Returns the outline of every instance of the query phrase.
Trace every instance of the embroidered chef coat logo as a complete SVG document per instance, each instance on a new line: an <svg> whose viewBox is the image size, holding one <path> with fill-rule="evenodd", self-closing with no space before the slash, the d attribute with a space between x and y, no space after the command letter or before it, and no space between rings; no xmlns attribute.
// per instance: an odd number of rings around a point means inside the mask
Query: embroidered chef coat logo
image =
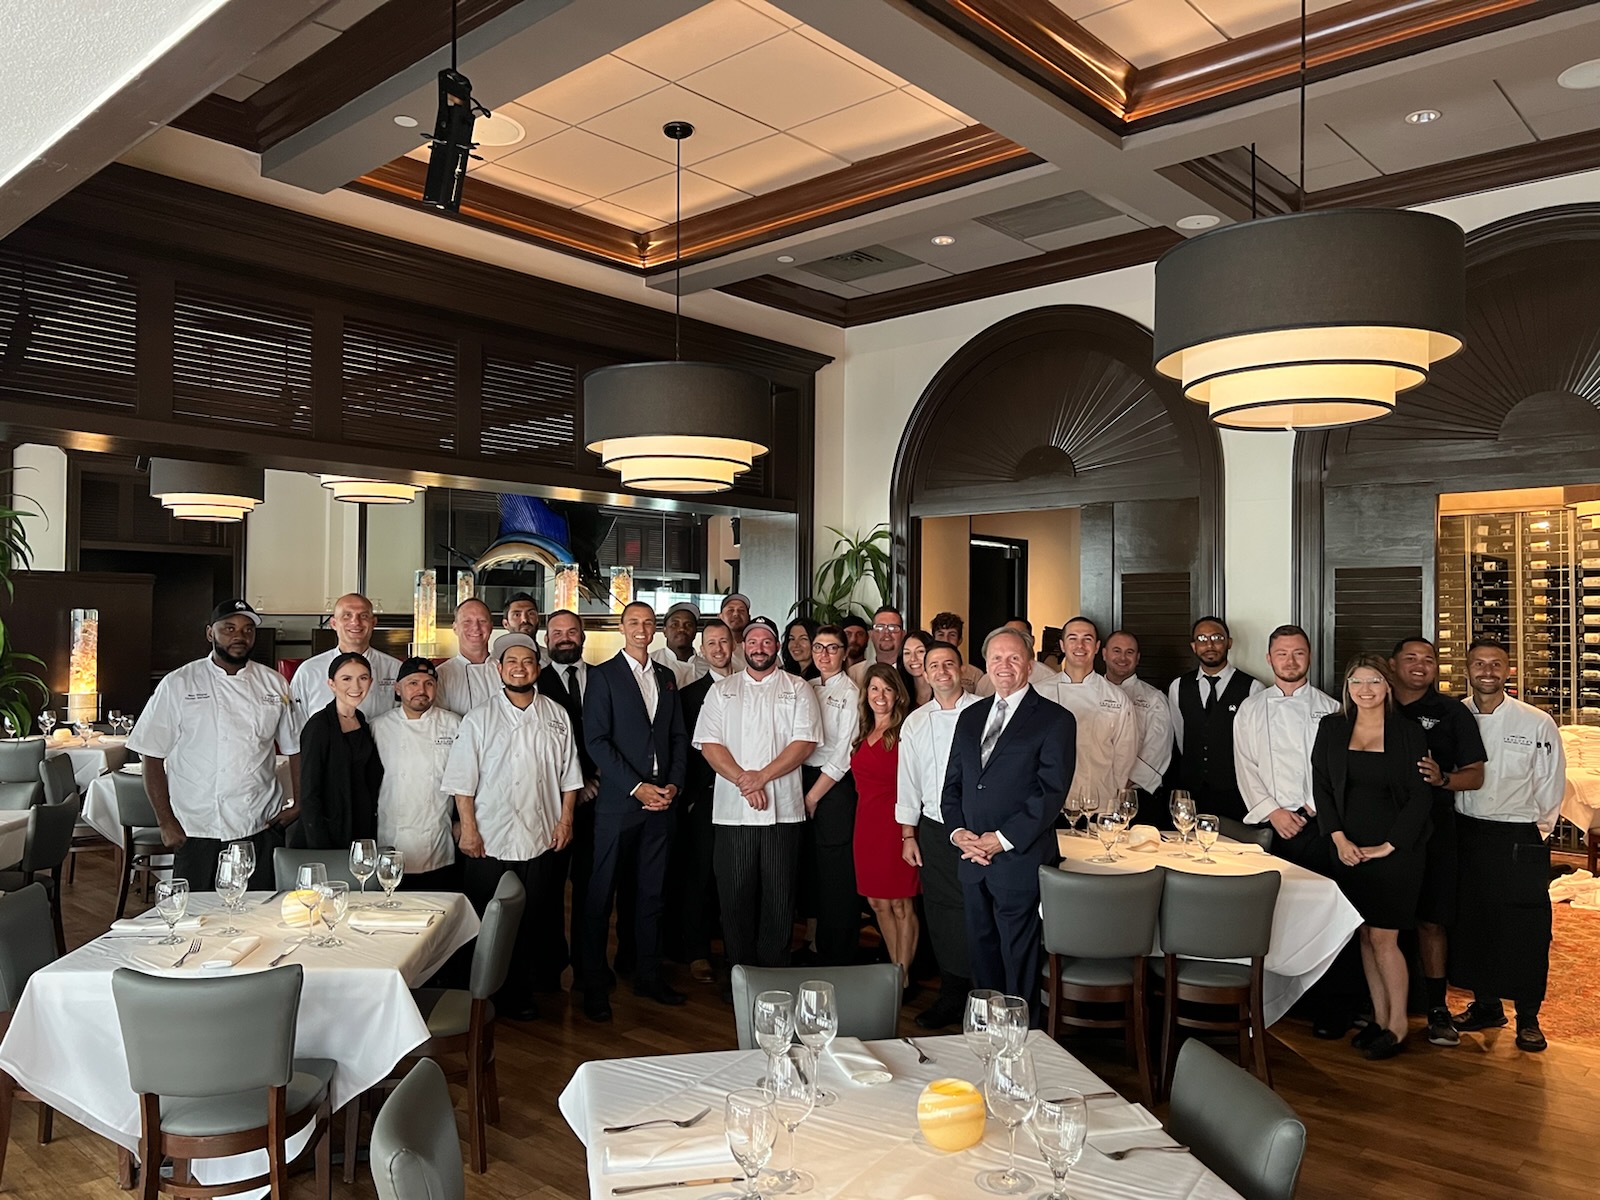
<svg viewBox="0 0 1600 1200"><path fill-rule="evenodd" d="M1431 730L1439 724L1439 718L1428 716L1422 716L1418 718L1418 723L1426 730Z"/></svg>

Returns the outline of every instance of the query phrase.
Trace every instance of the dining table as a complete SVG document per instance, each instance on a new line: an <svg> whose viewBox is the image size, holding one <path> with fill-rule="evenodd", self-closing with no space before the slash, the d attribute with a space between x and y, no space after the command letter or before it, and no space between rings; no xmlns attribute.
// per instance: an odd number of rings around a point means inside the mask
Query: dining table
<svg viewBox="0 0 1600 1200"><path fill-rule="evenodd" d="M123 837L115 797L115 785L111 773L92 779L83 792L83 805L81 816L84 821L115 845L121 846ZM281 793L287 799L291 794L289 760L287 756L277 755L275 763L276 775ZM140 774L143 766L142 761L122 765L117 769L126 774Z"/></svg>
<svg viewBox="0 0 1600 1200"><path fill-rule="evenodd" d="M559 1110L586 1150L591 1200L609 1200L651 1186L644 1194L699 1200L743 1194L741 1183L715 1182L696 1187L668 1186L691 1180L722 1180L742 1176L725 1143L723 1105L729 1091L755 1086L765 1071L764 1051L747 1050L588 1061L579 1067L559 1098ZM857 1083L829 1051L822 1053L817 1085L837 1095L836 1104L815 1108L794 1134L795 1165L816 1177L812 1195L821 1200L958 1200L985 1196L975 1177L1008 1162L1006 1129L989 1119L978 1144L961 1151L938 1150L918 1131L918 1097L933 1080L960 1078L981 1085L984 1067L961 1035L856 1043L881 1063L889 1079L872 1085ZM1222 1200L1239 1194L1165 1133L1159 1121L1142 1106L1124 1099L1044 1032L1034 1030L1024 1043L1035 1064L1039 1097L1056 1098L1074 1091L1088 1099L1088 1131L1084 1151L1067 1176L1068 1193L1076 1200L1126 1200L1135 1196ZM1029 1196L1047 1192L1051 1176L1025 1129L1016 1138L1018 1165L1037 1181ZM688 1129L660 1125L609 1134L606 1128L665 1118L687 1120L707 1109ZM782 1130L768 1169L781 1170L788 1165ZM1111 1158L1119 1150L1168 1147Z"/></svg>
<svg viewBox="0 0 1600 1200"><path fill-rule="evenodd" d="M1333 880L1269 853L1255 843L1220 839L1211 851L1212 863L1202 863L1195 856L1200 850L1191 842L1187 849L1163 835L1149 850L1117 846L1118 861L1109 864L1090 860L1105 854L1098 839L1058 830L1061 870L1101 874L1148 871L1158 866L1171 870L1215 876L1245 875L1274 870L1282 879L1275 910L1271 941L1264 962L1263 1017L1268 1026L1280 1019L1332 964L1363 920ZM1158 930L1150 955L1162 955Z"/></svg>
<svg viewBox="0 0 1600 1200"><path fill-rule="evenodd" d="M1578 828L1589 842L1600 833L1600 727L1569 725L1559 729L1566 765L1564 792L1560 811L1562 816Z"/></svg>
<svg viewBox="0 0 1600 1200"><path fill-rule="evenodd" d="M84 792L96 778L118 769L129 761L129 752L126 747L126 737L95 734L87 742L76 736L65 739L51 739L46 748L46 758L66 755L73 764L74 774L80 793ZM116 840L120 841L120 832Z"/></svg>

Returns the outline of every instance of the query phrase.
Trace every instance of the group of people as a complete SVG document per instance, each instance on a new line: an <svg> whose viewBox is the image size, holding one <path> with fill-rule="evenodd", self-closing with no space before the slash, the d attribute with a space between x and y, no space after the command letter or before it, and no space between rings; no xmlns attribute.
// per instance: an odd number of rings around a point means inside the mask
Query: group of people
<svg viewBox="0 0 1600 1200"><path fill-rule="evenodd" d="M1041 951L1038 869L1057 860L1054 830L1070 794L1089 808L1131 786L1158 823L1166 787L1187 789L1199 810L1269 832L1271 852L1336 879L1365 921L1355 944L1372 1011L1354 1043L1372 1058L1389 1057L1405 1042L1409 975L1400 934L1415 928L1433 1043L1456 1044L1460 1032L1506 1024L1503 1000L1514 1002L1519 1047L1543 1049L1537 1018L1548 970L1547 838L1560 804L1564 766L1553 720L1506 694L1510 659L1492 639L1472 644L1466 703L1438 692L1435 648L1420 636L1349 663L1338 700L1309 684L1310 639L1294 625L1272 631L1266 658L1270 684L1233 666L1227 623L1208 615L1191 630L1196 664L1163 692L1140 678L1138 637L1075 616L1062 626L1060 672L1038 660L1031 625L1018 617L985 636L977 664L964 658L962 618L944 612L915 632L893 606L831 626L753 616L748 597L730 594L715 617L678 603L665 614L660 648L653 607L633 602L620 615L623 650L602 664L586 663L584 620L565 609L543 616L532 596L513 596L499 621L481 599L457 606L455 657L398 661L370 645L376 622L364 596L341 597L329 620L339 644L299 665L292 682L249 658L259 617L242 599L220 604L206 630L211 653L164 678L130 737L178 874L206 889L220 847L234 840L296 845L342 853L359 837L403 850L411 886L464 892L480 912L507 870L521 877L531 897L500 1008L515 1020L537 1016L536 992L559 990L568 964L588 1018L607 1021L616 975L631 974L636 993L670 1006L685 1001L663 972L664 957L685 963L694 982L715 983L710 951L719 913L727 965L789 966L798 919L806 922L806 953L825 966L860 959L863 898L906 987L925 924L942 987L917 1023L933 1029L958 1021L970 987L1036 997ZM1342 1037L1358 1013L1331 978L1316 1031ZM1455 1017L1444 1006L1447 974L1476 998ZM289 756L289 797L276 785L274 751ZM617 952L608 953L615 904Z"/></svg>

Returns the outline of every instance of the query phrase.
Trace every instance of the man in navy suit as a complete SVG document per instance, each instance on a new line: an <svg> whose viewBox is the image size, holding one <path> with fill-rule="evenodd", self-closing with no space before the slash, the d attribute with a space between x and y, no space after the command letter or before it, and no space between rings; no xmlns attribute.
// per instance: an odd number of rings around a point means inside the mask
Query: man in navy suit
<svg viewBox="0 0 1600 1200"><path fill-rule="evenodd" d="M619 619L625 648L613 659L590 669L583 704L583 731L588 750L599 772L600 787L595 800L594 863L585 900L583 961L585 1015L598 1022L612 1019L604 980L611 908L619 863L626 855L636 874L635 943L635 993L663 1004L680 1006L686 997L666 984L660 973L659 925L674 817L671 806L684 785L688 744L674 671L650 658L649 648L657 630L653 606L636 600L625 607Z"/></svg>
<svg viewBox="0 0 1600 1200"><path fill-rule="evenodd" d="M941 810L953 844L958 848L974 986L1023 997L1036 1012L1040 981L1042 927L1038 869L1058 857L1053 826L1072 781L1076 759L1076 730L1072 714L1028 685L1033 653L1029 636L1004 626L987 635L983 651L995 695L970 706L959 716L944 784Z"/></svg>

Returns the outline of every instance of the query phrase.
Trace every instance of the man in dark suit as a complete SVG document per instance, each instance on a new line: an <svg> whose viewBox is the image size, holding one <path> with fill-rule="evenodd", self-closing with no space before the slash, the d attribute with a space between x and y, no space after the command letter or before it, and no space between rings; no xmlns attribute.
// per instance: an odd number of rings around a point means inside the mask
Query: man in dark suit
<svg viewBox="0 0 1600 1200"><path fill-rule="evenodd" d="M1076 725L1072 714L1028 686L1033 650L1025 633L1002 627L985 638L984 657L995 694L967 708L958 719L942 795L943 821L963 859L958 867L963 890L974 987L999 990L1026 999L1032 1012L1037 1012L1042 930L1038 868L1058 858L1053 826L1072 781L1076 763Z"/></svg>
<svg viewBox="0 0 1600 1200"><path fill-rule="evenodd" d="M657 629L653 606L636 600L625 607L619 620L625 646L617 656L589 671L583 725L588 749L600 772L600 788L595 801L594 861L586 897L584 920L584 1013L593 1021L610 1021L612 1014L604 981L613 889L626 848L636 883L635 920L635 993L663 1004L681 1005L686 997L665 983L660 974L659 928L665 879L675 817L671 809L685 782L687 742L675 673L648 655Z"/></svg>

